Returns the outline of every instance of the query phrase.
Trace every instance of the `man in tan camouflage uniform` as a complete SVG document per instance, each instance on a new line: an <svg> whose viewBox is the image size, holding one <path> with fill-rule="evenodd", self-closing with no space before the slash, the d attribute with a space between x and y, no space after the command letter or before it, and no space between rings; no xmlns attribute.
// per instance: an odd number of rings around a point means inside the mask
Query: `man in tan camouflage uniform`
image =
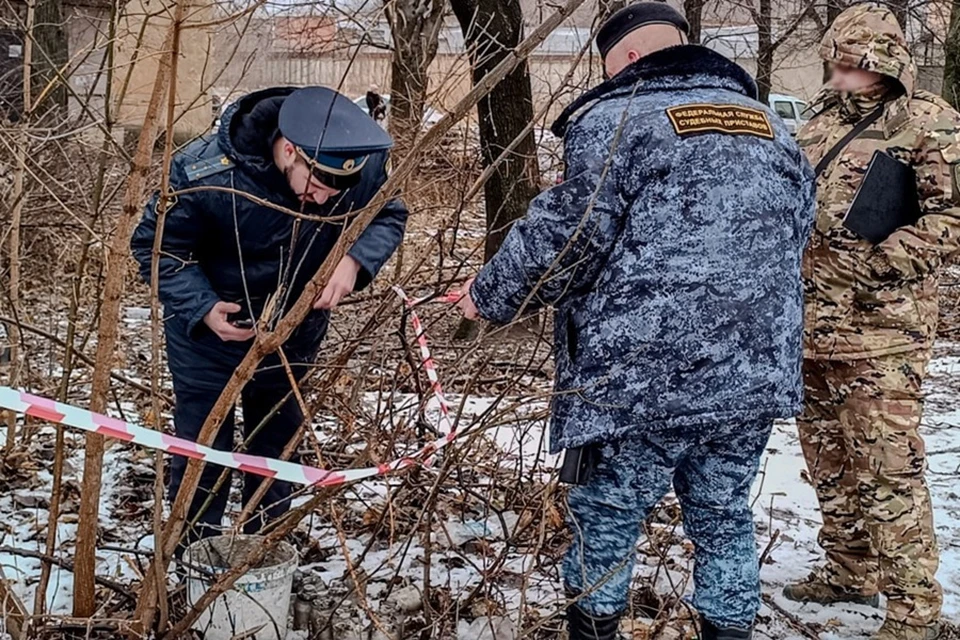
<svg viewBox="0 0 960 640"><path fill-rule="evenodd" d="M878 593L887 595L887 617L877 639L936 639L943 592L935 577L939 561L930 498L924 478L925 460L924 443L918 432L922 411L921 385L931 353L938 312L937 292L940 269L960 243L960 116L940 98L915 88L916 70L900 28L891 11L874 4L860 4L841 13L822 41L821 56L832 65L832 79L813 106L820 111L797 136L814 166L865 116L881 108L882 114L839 152L818 177L817 217L804 261L805 299L805 409L798 425L804 452L824 516L819 539L828 560L804 581L786 586L784 596L797 601L878 603ZM915 225L902 227L876 246L841 226L875 151L884 151L914 169L922 216Z"/></svg>

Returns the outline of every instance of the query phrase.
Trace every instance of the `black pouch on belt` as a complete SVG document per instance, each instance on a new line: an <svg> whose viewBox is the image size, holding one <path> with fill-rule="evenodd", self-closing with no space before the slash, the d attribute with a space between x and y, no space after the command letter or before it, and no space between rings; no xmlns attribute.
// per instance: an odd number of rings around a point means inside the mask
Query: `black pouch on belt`
<svg viewBox="0 0 960 640"><path fill-rule="evenodd" d="M600 459L601 448L596 445L585 445L585 446L570 448L565 450L558 479L563 483L575 485L583 485L588 483Z"/></svg>

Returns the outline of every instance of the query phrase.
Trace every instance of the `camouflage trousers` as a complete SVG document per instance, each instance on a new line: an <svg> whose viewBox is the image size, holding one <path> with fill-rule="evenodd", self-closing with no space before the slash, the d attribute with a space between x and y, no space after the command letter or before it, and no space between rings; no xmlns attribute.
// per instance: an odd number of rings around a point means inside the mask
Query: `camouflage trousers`
<svg viewBox="0 0 960 640"><path fill-rule="evenodd" d="M881 592L888 597L888 619L923 625L939 618L943 593L935 577L939 562L930 497L924 478L926 466L924 441L917 431L922 415L921 385L930 354L926 350L857 361L804 361L804 374L806 393L805 409L797 424L808 468L820 502L823 524L818 538L827 558L823 577L834 584L869 595Z"/></svg>
<svg viewBox="0 0 960 640"><path fill-rule="evenodd" d="M749 501L751 488L772 429L772 421L696 430L684 429L640 434L603 447L602 458L588 484L572 487L568 499L568 523L574 537L562 566L566 590L584 596L579 605L592 615L608 615L626 610L628 590L636 558L636 546L644 520L673 485L682 509L685 532L695 546L695 590L693 604L702 615L718 626L749 627L759 608L759 573L754 524Z"/></svg>

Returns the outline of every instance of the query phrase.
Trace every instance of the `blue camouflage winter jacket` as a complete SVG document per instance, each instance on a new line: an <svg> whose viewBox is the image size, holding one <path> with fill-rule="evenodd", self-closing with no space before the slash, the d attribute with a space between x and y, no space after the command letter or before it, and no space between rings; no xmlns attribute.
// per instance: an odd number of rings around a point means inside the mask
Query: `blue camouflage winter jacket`
<svg viewBox="0 0 960 640"><path fill-rule="evenodd" d="M274 88L250 94L237 101L223 116L218 133L195 141L173 158L170 180L172 196L166 212L159 268L159 295L164 307L168 357L175 382L220 389L247 352L250 343L223 342L201 321L218 300L237 302L255 318L261 317L267 298L282 288L286 292L278 307L287 308L293 304L330 251L353 213L366 206L386 179L386 152L370 157L363 170L360 183L320 206L310 204L302 213L329 218L325 222L302 220L296 226L294 217L277 207L300 213L302 205L273 161L272 148L281 103L293 88ZM356 288L367 286L401 242L408 212L402 202L396 199L385 206L348 252L362 265ZM298 376L314 358L326 330L329 312L312 311L283 347ZM148 203L130 244L143 278L149 282L156 220L157 194ZM265 359L253 380L286 384L287 378L275 354Z"/></svg>
<svg viewBox="0 0 960 640"><path fill-rule="evenodd" d="M521 314L545 306L555 306L556 393L553 400L551 450L613 439L629 431L716 424L796 415L802 400L801 364L802 304L800 261L814 214L814 179L812 170L779 117L756 101L756 84L742 68L704 47L686 45L654 53L591 91L565 111L553 130L565 138L565 181L535 198L526 217L514 224L501 249L481 271L470 291L482 317L505 324Z"/></svg>

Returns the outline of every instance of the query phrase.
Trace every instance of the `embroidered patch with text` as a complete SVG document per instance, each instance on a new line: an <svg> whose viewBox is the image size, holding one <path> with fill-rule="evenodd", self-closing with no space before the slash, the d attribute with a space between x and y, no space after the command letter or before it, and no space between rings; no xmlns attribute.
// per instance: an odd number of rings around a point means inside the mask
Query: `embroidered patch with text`
<svg viewBox="0 0 960 640"><path fill-rule="evenodd" d="M736 135L751 135L768 139L774 139L774 133L767 115L763 110L736 105L690 104L668 108L666 112L677 134L683 136L712 132Z"/></svg>

